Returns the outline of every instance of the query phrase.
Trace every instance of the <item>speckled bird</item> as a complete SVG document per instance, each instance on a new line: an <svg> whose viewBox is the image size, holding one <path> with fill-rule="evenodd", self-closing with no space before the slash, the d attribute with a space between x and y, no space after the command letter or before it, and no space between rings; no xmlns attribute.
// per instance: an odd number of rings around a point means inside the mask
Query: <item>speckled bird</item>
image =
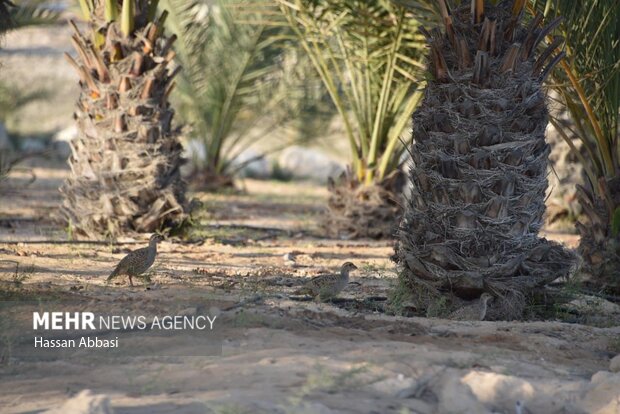
<svg viewBox="0 0 620 414"><path fill-rule="evenodd" d="M488 302L493 299L493 296L486 292L481 295L479 299L476 303L469 305L463 307L450 314L449 319L460 320L478 320L483 321L486 317L488 306Z"/></svg>
<svg viewBox="0 0 620 414"><path fill-rule="evenodd" d="M144 248L138 249L127 254L119 263L107 279L107 283L119 276L128 276L130 285L133 286L132 277L139 276L149 269L154 262L157 252L157 243L163 239L163 236L154 233L149 240L149 246Z"/></svg>
<svg viewBox="0 0 620 414"><path fill-rule="evenodd" d="M323 300L335 297L346 287L349 281L349 273L357 268L352 262L345 262L342 266L339 274L328 274L316 276L309 281L301 288L294 293L297 294L305 294L314 297L318 297Z"/></svg>

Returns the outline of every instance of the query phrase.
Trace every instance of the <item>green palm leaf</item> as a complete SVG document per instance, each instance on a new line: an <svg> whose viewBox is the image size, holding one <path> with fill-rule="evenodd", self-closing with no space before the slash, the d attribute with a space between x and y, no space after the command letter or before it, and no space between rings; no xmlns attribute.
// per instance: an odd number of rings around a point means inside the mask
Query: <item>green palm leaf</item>
<svg viewBox="0 0 620 414"><path fill-rule="evenodd" d="M286 24L290 26L321 78L344 123L346 133L351 150L353 169L358 179L369 184L381 179L398 166L398 162L404 150L399 141L400 136L406 127L413 110L419 101L423 66L423 48L422 39L418 32L420 21L432 15L431 9L420 6L419 2L376 0L277 0ZM415 4L417 9L409 8Z"/></svg>
<svg viewBox="0 0 620 414"><path fill-rule="evenodd" d="M57 22L60 15L60 11L51 8L45 5L43 1L39 0L26 0L18 3L17 6L11 9L11 19L13 23L13 28L17 28L29 26L53 24Z"/></svg>
<svg viewBox="0 0 620 414"><path fill-rule="evenodd" d="M172 11L168 24L179 37L176 48L183 69L178 90L182 117L192 125L192 136L201 139L206 155L207 168L218 174L231 173L231 164L257 133L257 128L265 131L261 135L286 121L289 117L295 97L291 92L292 76L287 67L285 49L282 43L284 28L257 23L262 19L253 6L260 3L256 1L234 1L219 0L214 7L200 1L164 0ZM252 21L256 24L247 24L244 20Z"/></svg>

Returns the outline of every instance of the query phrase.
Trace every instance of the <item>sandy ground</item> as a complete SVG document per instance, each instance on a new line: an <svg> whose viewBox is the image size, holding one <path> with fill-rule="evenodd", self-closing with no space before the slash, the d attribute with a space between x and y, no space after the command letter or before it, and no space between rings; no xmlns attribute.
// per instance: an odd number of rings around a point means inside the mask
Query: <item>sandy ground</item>
<svg viewBox="0 0 620 414"><path fill-rule="evenodd" d="M521 403L532 413L617 413L620 408L620 374L611 372L610 359L620 352L620 324L613 314L604 328L559 322L460 322L438 319L395 316L383 312L386 298L395 279L390 242L329 240L318 237L317 218L326 194L322 187L310 184L245 181L246 194L196 195L206 203L190 242L172 238L161 243L149 285L129 286L123 281L106 287L105 279L118 260L131 249L144 245L144 240L128 240L120 244L66 243L67 235L54 219L61 200L56 190L68 171L60 166L35 167L36 182L22 188L29 176L17 171L10 183L15 189L0 200L0 279L10 294L6 298L20 301L3 314L29 323L31 307L25 300L57 300L56 309L77 309L100 313L162 315L217 314L211 340L221 352L210 353L181 341L149 337L156 350L147 352L125 332L120 340L133 345L129 353L115 356L85 352L35 360L20 356L19 348L0 356L0 413L109 413L502 413L529 412L514 405ZM308 277L335 269L348 259L360 267L338 302L327 303L293 300L290 295ZM5 345L20 334L4 328L2 338ZM572 236L553 236L573 246L578 241ZM282 258L287 252L296 257L294 267ZM16 276L23 279L21 286L15 285L16 263L21 264Z"/></svg>

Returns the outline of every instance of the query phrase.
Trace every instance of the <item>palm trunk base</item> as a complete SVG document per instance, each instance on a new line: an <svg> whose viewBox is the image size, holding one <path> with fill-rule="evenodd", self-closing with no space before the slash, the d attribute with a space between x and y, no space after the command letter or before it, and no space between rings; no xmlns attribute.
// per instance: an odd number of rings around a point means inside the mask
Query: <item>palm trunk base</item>
<svg viewBox="0 0 620 414"><path fill-rule="evenodd" d="M541 27L541 15L531 23L522 22L524 2L463 2L450 13L443 9L445 32L434 30L424 32L430 47L430 66L432 77L426 86L424 99L413 114L413 140L410 152L413 161L409 174L411 192L398 233L395 259L399 266L401 282L413 289L424 286L428 303L421 302L419 311L424 312L436 297L443 302L454 297L465 301L477 300L485 291L494 297L486 319L513 319L523 317L526 304L546 285L559 278L568 278L574 271L574 253L538 236L544 218L549 146L545 139L548 115L542 83L562 54L553 57L553 48L539 56L536 45L553 26Z"/></svg>
<svg viewBox="0 0 620 414"><path fill-rule="evenodd" d="M610 223L609 211L604 201L583 187L578 186L577 197L587 219L587 224L579 222L576 225L581 238L578 250L584 261L581 272L586 276L587 282L594 289L613 295L620 295L620 233L614 237ZM614 197L611 201L616 209L620 204L620 176L605 182L605 186Z"/></svg>
<svg viewBox="0 0 620 414"><path fill-rule="evenodd" d="M65 195L61 213L76 238L98 239L102 236L110 238L136 233L150 233L167 228L175 227L186 219L185 182L180 178L181 148L175 134L165 135L156 143L141 142L137 139L107 136L106 145L112 145L118 150L100 155L95 164L93 160L93 154L99 155L100 141L84 133L73 144L75 156L71 157L70 164L74 171L87 171L91 174L71 175L59 190ZM84 122L91 124L90 120L79 119L78 124L83 127ZM91 130L98 130L94 125L90 125ZM100 136L104 134L103 128L100 133L94 136Z"/></svg>
<svg viewBox="0 0 620 414"><path fill-rule="evenodd" d="M490 265L488 258L458 258L449 254L450 250L438 245L425 245L410 243L410 239L401 237L396 248L396 253L394 257L400 266L399 275L401 286L413 294L411 300L417 314L426 315L439 301L458 308L459 302L477 299L483 292L491 292L495 297L494 303L490 305L486 320L508 320L523 319L526 309L526 304L533 293L557 279L568 279L576 270L576 259L575 254L561 245L543 238L531 237L519 240L507 247L506 254L490 259L496 261ZM437 256L438 252L443 252L447 259L467 260L469 267L465 270L449 270L450 266L442 267L434 265L429 259Z"/></svg>
<svg viewBox="0 0 620 414"><path fill-rule="evenodd" d="M584 248L580 246L579 251L580 255L584 258L584 263L580 273L585 277L584 282L591 290L616 297L620 296L620 265L620 241L609 238L607 248L603 247L594 254L590 254L591 248L590 246Z"/></svg>
<svg viewBox="0 0 620 414"><path fill-rule="evenodd" d="M232 190L236 189L234 178L230 175L218 173L210 169L203 169L195 168L190 174L188 178L190 188L195 191L216 192L226 190Z"/></svg>
<svg viewBox="0 0 620 414"><path fill-rule="evenodd" d="M177 196L167 189L160 189L144 192L144 198L138 201L116 195L107 190L101 188L96 184L74 183L68 179L62 190L65 194L65 202L61 210L63 216L73 235L78 239L98 239L102 236L109 238L115 238L120 235L130 235L136 233L150 233L176 227L182 223L187 216L184 211L184 206L180 204ZM118 215L114 212L123 212Z"/></svg>
<svg viewBox="0 0 620 414"><path fill-rule="evenodd" d="M349 239L362 238L382 239L393 237L402 213L401 189L405 176L398 170L381 182L371 185L363 185L358 179L348 172L343 173L337 180L330 179L328 183L329 198L323 222L323 227L328 237Z"/></svg>

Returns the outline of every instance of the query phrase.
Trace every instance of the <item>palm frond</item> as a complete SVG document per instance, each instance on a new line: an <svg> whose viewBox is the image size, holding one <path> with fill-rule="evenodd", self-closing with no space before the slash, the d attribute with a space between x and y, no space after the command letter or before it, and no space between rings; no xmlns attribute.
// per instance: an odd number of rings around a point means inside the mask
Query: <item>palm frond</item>
<svg viewBox="0 0 620 414"><path fill-rule="evenodd" d="M44 2L40 0L26 0L21 2L15 7L11 8L11 18L13 25L13 29L29 26L46 25L53 24L57 22L60 16L60 11L46 6Z"/></svg>
<svg viewBox="0 0 620 414"><path fill-rule="evenodd" d="M620 15L620 0L548 0L544 1L532 1L532 9L549 14L563 16L563 23L560 29L566 40L566 50L568 58L558 65L553 75L553 82L549 85L558 92L575 125L574 131L584 145L588 157L585 167L595 193L606 201L611 214L614 210L614 204L603 184L606 180L620 176ZM556 122L560 129L563 124ZM566 132L563 136L571 135Z"/></svg>
<svg viewBox="0 0 620 414"><path fill-rule="evenodd" d="M212 7L201 1L163 0L172 12L168 24L179 37L176 47L180 62L184 69L179 83L178 94L182 117L192 125L192 136L202 139L207 159L207 167L219 174L225 173L238 152L237 149L245 147L256 133L250 135L250 130L260 124L268 130L283 122L288 116L294 96L290 94L295 62L290 61L281 39L285 37L283 28L260 24L261 14L255 11L258 0L232 1L220 0Z"/></svg>
<svg viewBox="0 0 620 414"><path fill-rule="evenodd" d="M411 114L420 97L418 90L421 84L423 65L423 50L422 37L418 32L421 19L432 19L432 7L424 7L425 2L378 0L276 0L286 22L290 26L321 78L343 120L352 155L353 169L360 181L364 180L368 184L381 179L397 165L404 149L400 144L399 137L407 125Z"/></svg>

